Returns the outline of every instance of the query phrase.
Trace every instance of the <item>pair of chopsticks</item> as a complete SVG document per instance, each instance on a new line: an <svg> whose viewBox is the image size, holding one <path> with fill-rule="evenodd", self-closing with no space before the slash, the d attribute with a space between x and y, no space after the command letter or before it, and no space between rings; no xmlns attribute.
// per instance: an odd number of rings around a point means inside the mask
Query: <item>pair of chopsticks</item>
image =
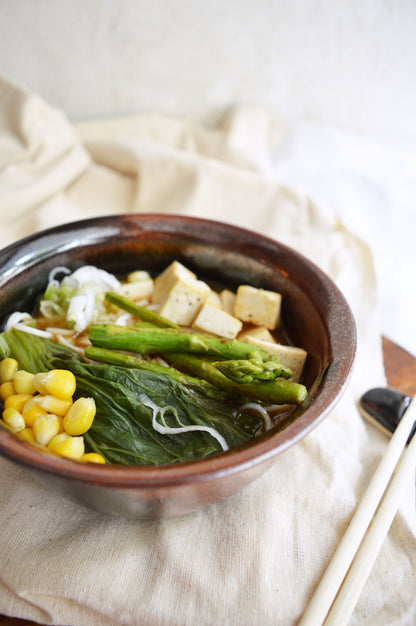
<svg viewBox="0 0 416 626"><path fill-rule="evenodd" d="M400 504L404 491L408 485L416 464L416 435L412 439L404 452L406 444L416 418L416 397L414 397L399 423L382 459L341 541L298 626L342 626L347 624L369 575L385 537L389 530Z"/></svg>

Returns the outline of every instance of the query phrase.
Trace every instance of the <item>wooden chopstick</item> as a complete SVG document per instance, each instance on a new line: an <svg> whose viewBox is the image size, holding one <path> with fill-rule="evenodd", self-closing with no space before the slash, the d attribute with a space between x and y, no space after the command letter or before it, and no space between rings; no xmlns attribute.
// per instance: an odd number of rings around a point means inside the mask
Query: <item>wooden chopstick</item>
<svg viewBox="0 0 416 626"><path fill-rule="evenodd" d="M403 454L404 449L416 417L416 396L409 405L388 445L385 453L341 541L298 626L325 626L346 624L353 611L386 535L397 511L404 490L407 486L412 471L416 464L416 436Z"/></svg>

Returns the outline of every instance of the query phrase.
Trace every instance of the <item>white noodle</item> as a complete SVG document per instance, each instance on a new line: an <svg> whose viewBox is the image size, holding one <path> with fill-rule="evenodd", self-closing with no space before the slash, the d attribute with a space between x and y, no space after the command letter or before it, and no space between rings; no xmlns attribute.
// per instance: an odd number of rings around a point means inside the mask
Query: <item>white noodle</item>
<svg viewBox="0 0 416 626"><path fill-rule="evenodd" d="M5 328L6 331L11 329L15 327L17 323L18 324L27 321L31 321L32 317L27 313L19 312L13 312L9 317L6 323Z"/></svg>
<svg viewBox="0 0 416 626"><path fill-rule="evenodd" d="M39 330L35 327L26 325L29 323L34 322L34 319L27 313L19 312L15 312L9 316L5 326L5 330L17 329L28 333L42 337L49 338L53 336L46 331Z"/></svg>
<svg viewBox="0 0 416 626"><path fill-rule="evenodd" d="M265 424L266 431L271 429L274 425L266 409L257 403L251 402L245 404L240 407L240 410L252 410L260 414Z"/></svg>
<svg viewBox="0 0 416 626"><path fill-rule="evenodd" d="M59 286L59 282L55 278L56 275L62 273L68 275L72 272L66 267L64 266L56 266L49 274L48 281L48 285Z"/></svg>
<svg viewBox="0 0 416 626"><path fill-rule="evenodd" d="M118 291L121 285L120 281L113 275L105 271L94 266L83 266L74 272L69 276L64 278L63 283L69 285L75 286L77 288L89 283L93 283L104 292L110 289L114 291Z"/></svg>
<svg viewBox="0 0 416 626"><path fill-rule="evenodd" d="M82 355L84 355L84 350L80 348L75 345L70 341L67 340L63 335L59 334L58 333L55 337L57 342L61 344L71 348L78 353Z"/></svg>
<svg viewBox="0 0 416 626"><path fill-rule="evenodd" d="M164 418L164 416L167 411L171 411L179 423L180 423L178 415L175 407L169 406L161 408L152 402L145 394L141 394L139 397L142 403L146 406L152 409L153 413L152 424L153 428L158 432L162 434L179 434L192 431L202 431L207 432L218 441L224 451L228 450L228 445L224 437L213 428L207 426L193 425L182 425L179 427L168 427ZM165 425L160 424L156 419L159 414Z"/></svg>

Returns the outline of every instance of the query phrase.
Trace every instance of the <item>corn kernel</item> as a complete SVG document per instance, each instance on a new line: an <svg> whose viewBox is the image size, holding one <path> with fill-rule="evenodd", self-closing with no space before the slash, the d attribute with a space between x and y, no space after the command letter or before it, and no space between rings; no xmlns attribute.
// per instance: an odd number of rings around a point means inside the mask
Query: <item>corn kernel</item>
<svg viewBox="0 0 416 626"><path fill-rule="evenodd" d="M4 409L10 408L14 408L21 413L26 403L29 399L33 397L31 394L15 394L5 399L4 404Z"/></svg>
<svg viewBox="0 0 416 626"><path fill-rule="evenodd" d="M56 369L45 373L36 374L34 382L36 388L40 393L52 395L63 400L69 400L75 392L76 384L76 380L74 375L70 370Z"/></svg>
<svg viewBox="0 0 416 626"><path fill-rule="evenodd" d="M59 429L58 434L64 432L63 420L63 416L58 415L56 416L58 419L59 425Z"/></svg>
<svg viewBox="0 0 416 626"><path fill-rule="evenodd" d="M25 440L34 443L36 442L34 433L32 428L28 427L25 428L19 432L19 436Z"/></svg>
<svg viewBox="0 0 416 626"><path fill-rule="evenodd" d="M44 415L48 412L40 406L37 400L38 396L31 396L24 405L22 409L22 414L24 418L25 422L28 427L32 427L36 419L40 415Z"/></svg>
<svg viewBox="0 0 416 626"><path fill-rule="evenodd" d="M55 436L48 444L48 449L53 451L57 454L64 457L76 460L80 460L85 452L84 440L82 436L76 436L74 437L66 433L62 433Z"/></svg>
<svg viewBox="0 0 416 626"><path fill-rule="evenodd" d="M46 410L46 412L62 416L64 416L72 405L72 400L64 400L56 397L52 395L37 395L36 400L37 404L42 408Z"/></svg>
<svg viewBox="0 0 416 626"><path fill-rule="evenodd" d="M10 381L6 381L0 385L0 397L3 402L4 402L6 398L17 393L12 382Z"/></svg>
<svg viewBox="0 0 416 626"><path fill-rule="evenodd" d="M13 431L18 432L22 431L26 426L24 419L20 412L16 409L12 407L8 407L3 411L2 416L4 421Z"/></svg>
<svg viewBox="0 0 416 626"><path fill-rule="evenodd" d="M16 391L18 393L34 394L36 390L33 382L34 375L31 373L24 370L17 370L13 377L13 384Z"/></svg>
<svg viewBox="0 0 416 626"><path fill-rule="evenodd" d="M82 461L101 464L105 464L106 462L103 456L97 453L86 453L81 457L81 461Z"/></svg>
<svg viewBox="0 0 416 626"><path fill-rule="evenodd" d="M33 382L34 385L36 390L37 391L42 394L46 395L48 393L45 386L42 381L47 374L47 372L42 372L34 375Z"/></svg>
<svg viewBox="0 0 416 626"><path fill-rule="evenodd" d="M12 358L8 357L0 360L0 380L3 384L3 382L11 381L18 367L18 362Z"/></svg>
<svg viewBox="0 0 416 626"><path fill-rule="evenodd" d="M47 414L45 415L39 415L36 419L33 425L33 431L35 436L36 442L41 445L46 446L59 432L59 420L57 416L52 414Z"/></svg>
<svg viewBox="0 0 416 626"><path fill-rule="evenodd" d="M64 417L63 421L64 429L68 434L76 436L81 435L88 431L92 424L96 413L96 407L94 399L81 397L75 401Z"/></svg>
<svg viewBox="0 0 416 626"><path fill-rule="evenodd" d="M57 434L56 436L51 439L47 446L48 450L55 451L55 447L56 448L67 439L71 436L64 432Z"/></svg>

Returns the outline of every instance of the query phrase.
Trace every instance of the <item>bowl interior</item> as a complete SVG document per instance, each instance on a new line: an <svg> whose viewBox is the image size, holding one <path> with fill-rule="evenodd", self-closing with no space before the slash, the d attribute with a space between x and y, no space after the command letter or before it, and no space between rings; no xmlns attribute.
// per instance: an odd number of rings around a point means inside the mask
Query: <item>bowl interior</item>
<svg viewBox="0 0 416 626"><path fill-rule="evenodd" d="M73 270L85 264L95 265L121 276L135 269L146 269L155 275L176 259L195 272L201 280L234 289L241 283L281 292L283 327L288 342L305 349L309 353L302 381L309 389L310 401L291 412L280 426L249 445L250 451L233 451L217 458L228 456L236 464L257 456L275 454L296 442L325 417L345 389L351 370L355 352L355 325L349 306L333 282L313 264L296 252L277 242L249 231L220 223L194 218L150 214L117 216L91 219L65 225L34 235L12 245L0 252L0 325L15 311L34 311L37 297L45 290L49 272L57 266L65 266ZM0 451L13 456L20 454L19 447L10 444L10 436L4 438L0 430ZM90 468L91 476L100 469L103 478L109 468ZM71 473L74 463L65 461L61 466ZM144 472L139 468L124 468L127 477L128 472ZM38 464L48 466L50 460L39 459ZM26 462L32 462L30 455L26 453ZM37 457L48 456L36 451ZM197 460L191 466L205 463Z"/></svg>

